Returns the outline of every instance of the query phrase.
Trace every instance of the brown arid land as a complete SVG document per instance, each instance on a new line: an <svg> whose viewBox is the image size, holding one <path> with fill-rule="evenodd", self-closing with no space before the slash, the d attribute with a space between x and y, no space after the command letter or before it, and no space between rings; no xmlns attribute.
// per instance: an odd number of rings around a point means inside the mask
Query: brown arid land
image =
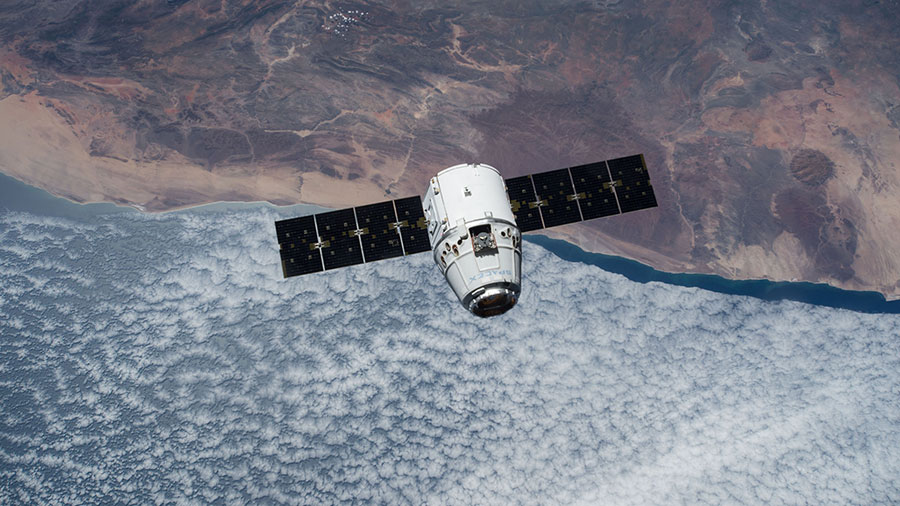
<svg viewBox="0 0 900 506"><path fill-rule="evenodd" d="M460 162L478 161L497 166L507 177L644 152L659 208L545 231L592 251L624 255L663 270L714 273L728 277L813 281L900 298L900 12L895 5L860 1L660 2L465 2L454 6L428 2L138 1L55 2L7 1L0 9L0 171L77 202L111 201L158 212L220 200L266 200L276 204L310 203L336 208L419 194L435 171Z"/></svg>

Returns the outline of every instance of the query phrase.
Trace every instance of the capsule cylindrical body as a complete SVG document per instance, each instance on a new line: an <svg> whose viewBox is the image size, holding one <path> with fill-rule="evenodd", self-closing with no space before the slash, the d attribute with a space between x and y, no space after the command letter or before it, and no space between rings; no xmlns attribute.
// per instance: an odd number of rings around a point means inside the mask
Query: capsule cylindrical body
<svg viewBox="0 0 900 506"><path fill-rule="evenodd" d="M431 181L423 200L425 216L428 221L429 238L435 261L464 307L478 316L486 317L501 314L513 307L518 299L521 287L521 236L512 213L503 178L495 168L483 164L464 164L448 168L438 173Z"/></svg>

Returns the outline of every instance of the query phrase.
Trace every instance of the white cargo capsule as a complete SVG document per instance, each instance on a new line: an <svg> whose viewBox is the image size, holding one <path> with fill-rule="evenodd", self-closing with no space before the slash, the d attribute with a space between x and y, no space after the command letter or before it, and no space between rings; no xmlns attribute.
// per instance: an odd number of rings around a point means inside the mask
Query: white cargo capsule
<svg viewBox="0 0 900 506"><path fill-rule="evenodd" d="M504 179L495 168L484 164L464 164L446 168L431 179L424 197L414 196L276 221L275 226L284 278L431 251L436 263L463 306L475 315L487 317L503 314L517 304L521 288L521 233L655 207L657 204L643 155L636 155Z"/></svg>
<svg viewBox="0 0 900 506"><path fill-rule="evenodd" d="M478 316L485 317L503 314L517 303L521 287L521 236L511 209L503 178L495 168L484 164L462 164L445 169L432 178L423 200L423 207L428 226L428 234L435 261L464 307Z"/></svg>

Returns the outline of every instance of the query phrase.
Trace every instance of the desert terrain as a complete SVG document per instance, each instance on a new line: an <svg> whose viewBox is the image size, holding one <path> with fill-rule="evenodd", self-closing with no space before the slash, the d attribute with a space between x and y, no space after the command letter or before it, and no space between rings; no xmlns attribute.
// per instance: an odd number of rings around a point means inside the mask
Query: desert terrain
<svg viewBox="0 0 900 506"><path fill-rule="evenodd" d="M267 201L277 204L311 203L336 208L419 194L433 173L460 162L477 161L494 165L507 177L644 152L659 208L544 231L593 251L623 255L668 271L713 273L729 277L822 282L849 289L878 291L893 299L900 297L900 16L896 5L860 1L661 2L470 2L453 5L431 2L138 1L59 2L14 0L0 5L0 171L77 202L111 201L154 213L216 201Z"/></svg>

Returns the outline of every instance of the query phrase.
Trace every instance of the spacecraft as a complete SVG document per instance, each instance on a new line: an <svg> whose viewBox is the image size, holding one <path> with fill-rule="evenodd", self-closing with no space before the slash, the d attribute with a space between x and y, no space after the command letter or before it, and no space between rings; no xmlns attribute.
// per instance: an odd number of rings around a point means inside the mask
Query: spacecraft
<svg viewBox="0 0 900 506"><path fill-rule="evenodd" d="M443 170L431 179L423 199L415 196L294 218L275 222L283 273L285 278L429 251L453 291L467 310L482 318L503 314L515 305L521 291L521 233L655 207L657 204L643 155L631 156L521 176L504 180L498 170L488 165L475 163L457 165Z"/></svg>

